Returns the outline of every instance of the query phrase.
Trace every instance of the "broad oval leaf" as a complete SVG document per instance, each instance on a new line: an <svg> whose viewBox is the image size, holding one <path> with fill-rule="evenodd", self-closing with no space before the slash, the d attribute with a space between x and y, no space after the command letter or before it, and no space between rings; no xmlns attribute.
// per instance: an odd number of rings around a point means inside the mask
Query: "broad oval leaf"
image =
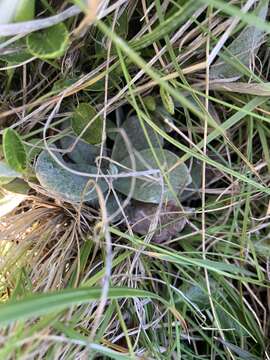
<svg viewBox="0 0 270 360"><path fill-rule="evenodd" d="M68 158L78 164L93 164L94 166L96 158L100 155L100 147L87 143L83 140L79 140L76 144L74 148L73 147L74 142L75 144L76 138L76 137L72 135L67 135L62 137L59 142L60 142L61 147L63 150L67 150L66 154ZM69 149L73 148L70 152Z"/></svg>
<svg viewBox="0 0 270 360"><path fill-rule="evenodd" d="M93 200L98 197L93 183L90 178L74 174L65 169L54 160L48 152L44 150L38 157L35 168L37 177L41 185L52 195L68 202L79 202L83 201L85 202ZM79 165L66 163L67 166L75 170L92 173L96 173L97 171L96 167L87 165ZM103 179L98 179L97 184L103 192L108 188L107 184ZM60 157L59 160L64 163Z"/></svg>
<svg viewBox="0 0 270 360"><path fill-rule="evenodd" d="M8 184L9 183L17 177L21 177L22 176L21 173L18 172L10 168L4 161L0 161L0 185Z"/></svg>
<svg viewBox="0 0 270 360"><path fill-rule="evenodd" d="M26 168L26 154L25 149L19 134L13 129L12 128L8 128L4 130L3 137L3 150L5 159L8 165L14 170L19 172L23 172Z"/></svg>
<svg viewBox="0 0 270 360"><path fill-rule="evenodd" d="M80 103L73 113L71 120L72 127L75 134L79 136L81 133L97 114L97 113L94 107L87 103ZM91 124L83 134L82 139L89 143L94 145L101 143L102 137L103 120L99 115Z"/></svg>
<svg viewBox="0 0 270 360"><path fill-rule="evenodd" d="M183 190L185 186L191 182L191 178L188 169L184 163L182 163L174 168L174 167L179 159L175 154L167 150L159 149L154 149L156 155L159 160L169 182L171 187L176 194ZM153 203L160 203L160 201L175 200L175 196L171 191L164 178L164 192L163 194L160 178L151 176L151 179L145 177L135 178L135 187L132 195L133 199L144 202ZM136 155L136 171L141 171L153 169L158 169L158 166L155 157L150 149L140 151ZM114 183L115 188L120 192L126 195L130 194L132 181L130 177L125 178L118 178ZM126 167L131 171L131 162L129 157L128 157L121 161L121 164ZM122 167L118 172L123 172Z"/></svg>
<svg viewBox="0 0 270 360"><path fill-rule="evenodd" d="M37 31L28 35L26 41L29 52L33 55L39 58L44 59L54 59L59 57L63 55L68 46L69 38L67 27L62 23L49 27L44 30Z"/></svg>
<svg viewBox="0 0 270 360"><path fill-rule="evenodd" d="M135 150L138 151L144 150L149 148L149 144L146 137L143 129L141 125L137 116L131 116L122 124L121 128L123 133L127 136L130 143L132 147L130 150L134 152ZM126 143L120 131L116 136L112 154L112 159L119 162L123 159L129 156L129 154ZM163 138L158 134L147 124L145 124L145 128L151 143L154 148L163 147Z"/></svg>

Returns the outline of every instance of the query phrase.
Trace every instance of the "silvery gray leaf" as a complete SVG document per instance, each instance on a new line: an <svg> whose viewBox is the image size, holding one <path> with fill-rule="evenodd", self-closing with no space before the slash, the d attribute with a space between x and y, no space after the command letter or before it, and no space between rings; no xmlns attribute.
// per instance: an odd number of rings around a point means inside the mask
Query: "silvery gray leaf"
<svg viewBox="0 0 270 360"><path fill-rule="evenodd" d="M100 146L93 145L89 144L82 140L79 140L76 145L72 150L73 151L68 151L66 154L68 158L76 163L95 164L96 156L97 158L100 154ZM60 144L62 150L67 150L71 148L75 142L76 140L76 136L70 135L65 135L59 140Z"/></svg>
<svg viewBox="0 0 270 360"><path fill-rule="evenodd" d="M163 192L161 180L162 180L162 172L159 176L155 175L150 178L145 176L135 177L135 187L132 194L132 198L139 201L158 204L161 201L173 200L176 194L180 192L192 181L188 169L184 163L179 164L174 168L179 159L175 154L167 150L161 149L154 149L156 156L159 160L169 182L170 186L166 183L165 177L163 180L164 182L164 192ZM136 171L143 171L153 169L158 169L158 165L154 156L150 148L136 153ZM131 190L132 180L130 176L125 178L119 178L113 182L115 189L127 196ZM121 164L132 171L130 158L128 157L121 161ZM119 173L123 172L123 169L119 167Z"/></svg>
<svg viewBox="0 0 270 360"><path fill-rule="evenodd" d="M95 179L82 176L72 173L60 166L45 149L38 157L35 168L37 177L40 183L51 195L59 198L64 201L77 203L82 201L86 202L97 198L97 193L93 184L88 180L95 180ZM61 162L67 166L76 170L91 173L97 173L97 167L82 164L80 165L66 163L59 157L58 157ZM103 179L98 179L97 183L103 192L107 190L107 184Z"/></svg>
<svg viewBox="0 0 270 360"><path fill-rule="evenodd" d="M140 151L149 148L149 144L146 137L139 120L136 116L132 116L125 121L121 127L125 133L128 138L132 148L130 150L134 152L135 150ZM118 133L115 139L115 143L113 149L112 155L112 159L118 162L127 157L129 153L127 147L126 143L121 133ZM162 147L163 143L163 139L160 135L156 134L154 130L147 124L145 122L145 127L150 140L154 148Z"/></svg>
<svg viewBox="0 0 270 360"><path fill-rule="evenodd" d="M10 182L16 178L21 178L22 176L22 174L12 169L7 165L5 161L1 160L3 161L0 161L0 184L6 184Z"/></svg>
<svg viewBox="0 0 270 360"><path fill-rule="evenodd" d="M259 48L264 40L264 32L255 26L248 26L242 30L238 36L235 39L227 48L229 52L232 56L228 55L230 60L235 63L239 62L243 64L244 66L249 67L251 63L252 58L256 56ZM243 75L238 69L231 64L222 59L218 59L210 68L210 79L227 79L231 78L238 79ZM265 21L268 12L269 0L264 0L259 2L260 9L258 13L258 17Z"/></svg>

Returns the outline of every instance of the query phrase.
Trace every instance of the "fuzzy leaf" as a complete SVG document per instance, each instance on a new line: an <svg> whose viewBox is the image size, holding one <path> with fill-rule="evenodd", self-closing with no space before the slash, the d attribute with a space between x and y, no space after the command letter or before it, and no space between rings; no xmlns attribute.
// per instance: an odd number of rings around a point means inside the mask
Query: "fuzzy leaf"
<svg viewBox="0 0 270 360"><path fill-rule="evenodd" d="M69 39L68 31L66 27L62 22L58 24L50 27L43 30L37 31L28 35L26 40L29 52L34 56L43 59L54 59L62 56L67 48Z"/></svg>
<svg viewBox="0 0 270 360"><path fill-rule="evenodd" d="M162 187L159 178L150 179L145 177L135 178L135 187L132 195L133 199L144 202L153 203L160 203L160 201L174 200L174 195L170 190L164 179L164 193L162 198ZM188 170L185 164L181 164L172 170L168 171L170 169L174 166L179 159L175 154L167 150L158 149L154 149L157 157L161 163L164 171L173 189L176 194L192 181ZM156 161L150 149L140 151L136 155L136 171L141 171L158 168ZM120 192L127 196L130 192L131 186L131 177L126 178L118 178L114 183L115 188ZM120 162L124 166L131 169L131 165L130 158L128 157ZM123 171L121 168L119 172Z"/></svg>
<svg viewBox="0 0 270 360"><path fill-rule="evenodd" d="M26 168L26 154L25 149L19 134L14 130L12 128L8 128L4 130L3 137L3 150L5 159L8 165L13 169L18 172L23 172Z"/></svg>
<svg viewBox="0 0 270 360"><path fill-rule="evenodd" d="M80 103L73 113L71 120L72 127L75 134L79 136L84 129L89 123L96 115L96 111L94 107L87 103ZM103 122L102 118L99 115L94 121L86 130L82 137L87 143L94 144L92 145L101 143L102 138L102 134Z"/></svg>
<svg viewBox="0 0 270 360"><path fill-rule="evenodd" d="M98 146L93 145L89 144L82 140L79 140L78 142L72 151L68 151L66 154L69 159L76 163L81 164L89 164L94 165L96 157L100 155L100 147ZM67 135L62 138L59 140L62 150L66 150L72 147L76 140L76 137L72 135Z"/></svg>
<svg viewBox="0 0 270 360"><path fill-rule="evenodd" d="M112 130L116 130L117 128L116 124L111 120L110 119L106 119L106 133L108 138L114 141L115 141L116 137L117 137L117 133L116 131L112 131Z"/></svg>
<svg viewBox="0 0 270 360"><path fill-rule="evenodd" d="M89 182L90 178L74 174L61 167L50 155L47 151L43 151L39 156L36 163L36 175L41 185L53 195L65 201L70 202L90 201L98 197L92 182ZM92 173L96 173L97 169L93 166L85 165L80 165L66 163L67 166L75 170ZM103 180L98 179L97 183L104 192L107 188L107 183ZM63 162L64 161L60 158L58 159Z"/></svg>
<svg viewBox="0 0 270 360"><path fill-rule="evenodd" d="M139 151L150 148L146 137L138 119L136 116L132 116L125 121L121 127L128 138L130 143L132 147L131 151L135 151L135 150ZM112 159L118 162L125 158L129 155L127 147L123 137L119 132L115 139L115 143L113 149L112 155ZM150 140L154 148L162 147L163 143L163 139L160 135L156 134L152 128L147 124L145 124L145 127Z"/></svg>
<svg viewBox="0 0 270 360"><path fill-rule="evenodd" d="M21 177L21 174L18 172L10 168L4 161L0 161L0 185L8 184L9 183L17 177Z"/></svg>
<svg viewBox="0 0 270 360"><path fill-rule="evenodd" d="M249 26L242 30L238 36L227 48L230 54L228 59L231 63L218 59L215 64L212 65L210 69L210 78L213 79L240 78L243 74L232 64L235 63L241 62L244 66L249 67L251 60L256 54L259 48L262 43L264 36L264 32L259 29L255 26ZM267 15L269 2L268 0L266 1L264 0L259 3L264 5L260 9L258 15L262 20L265 20ZM237 62L235 58L237 58Z"/></svg>

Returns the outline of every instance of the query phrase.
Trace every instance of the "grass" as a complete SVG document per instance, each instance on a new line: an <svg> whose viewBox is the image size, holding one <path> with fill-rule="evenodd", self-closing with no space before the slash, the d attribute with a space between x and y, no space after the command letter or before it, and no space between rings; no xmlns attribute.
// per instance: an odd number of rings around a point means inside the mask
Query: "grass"
<svg viewBox="0 0 270 360"><path fill-rule="evenodd" d="M93 1L80 12L77 8L63 20L69 34L66 47L53 49L54 57L45 59L42 44L35 44L35 56L26 57L25 25L0 25L0 35L10 34L1 38L0 48L1 88L0 106L1 132L10 127L16 130L27 152L27 169L23 169L19 183L27 188L22 201L0 220L0 295L0 359L250 359L269 359L269 231L270 201L269 54L269 23L257 8L269 9L269 1L180 0L176 1L143 0L139 2L125 1L111 2ZM72 129L61 127L72 115L76 106L85 101L95 108L102 121L103 141L97 165L99 177L105 182L116 199L116 208L111 212L107 195L97 188L97 201L92 203L66 201L56 192L52 192L38 181L35 168L38 152L60 142ZM130 193L125 197L115 191L114 182L120 177L118 163L110 158L117 127L127 118L135 115L157 166L137 173L134 165L140 155L132 146L133 136L123 135L131 165L126 178L132 178ZM169 170L163 166L164 160L157 155L157 147L173 152L178 158L175 168L185 162L196 186L196 191L177 194ZM149 187L158 180L164 192L174 193L173 210L168 210L162 202L148 207L133 200L135 192L135 178L146 179ZM32 31L36 29L36 20L55 15L62 21L71 2L43 0L36 3L35 18L30 24ZM147 231L135 231L131 211L138 211L140 222L150 218ZM254 44L249 43L250 34L235 50L234 41L251 26ZM66 167L73 174L87 175L88 170ZM162 241L157 241L155 230L161 223ZM185 224L182 231L175 230L175 224L184 219ZM5 212L5 202L0 200L0 213ZM173 214L170 218L162 218L164 210ZM8 187L2 183L1 194L5 195ZM118 221L112 221L112 215L117 210ZM219 74L212 69L220 62ZM224 76L228 68L233 76ZM106 161L112 164L103 171ZM52 156L61 163L50 147ZM47 23L39 22L46 31ZM76 134L77 143L83 134Z"/></svg>

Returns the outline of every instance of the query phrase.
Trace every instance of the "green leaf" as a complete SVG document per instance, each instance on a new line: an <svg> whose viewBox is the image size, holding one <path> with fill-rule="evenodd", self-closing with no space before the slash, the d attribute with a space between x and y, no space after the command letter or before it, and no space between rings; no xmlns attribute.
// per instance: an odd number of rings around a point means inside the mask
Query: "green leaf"
<svg viewBox="0 0 270 360"><path fill-rule="evenodd" d="M56 162L47 151L43 151L39 156L37 160L35 169L36 171L36 175L41 185L53 196L68 202L73 202L90 201L97 198L98 196L93 183L93 178L90 182L90 178L74 174L65 169ZM61 162L70 168L74 170L86 172L94 174L97 173L96 167L82 164L82 165L67 163L65 164L61 157L57 157ZM104 180L98 179L97 183L103 192L107 189L108 185Z"/></svg>
<svg viewBox="0 0 270 360"><path fill-rule="evenodd" d="M98 301L100 298L102 293L102 289L96 288L80 288L76 289L68 289L60 291L47 293L36 294L17 301L13 300L0 305L0 311L1 315L0 320L0 325L6 325L18 320L23 320L30 319L37 316L63 310L75 305L89 304L89 302ZM125 288L115 288L109 290L108 299L129 298L133 298L137 297L144 298L153 298L165 303L165 301L155 294L147 291L137 289Z"/></svg>
<svg viewBox="0 0 270 360"><path fill-rule="evenodd" d="M52 93L58 93L62 91L71 86L79 80L79 77L70 77L66 78L62 78L54 82L52 89Z"/></svg>
<svg viewBox="0 0 270 360"><path fill-rule="evenodd" d="M170 94L162 87L160 89L160 93L161 99L165 109L171 114L173 115L175 111L174 108L174 102Z"/></svg>
<svg viewBox="0 0 270 360"><path fill-rule="evenodd" d="M8 128L4 130L3 135L3 150L5 159L8 165L14 170L23 173L26 168L26 154L25 149L20 136L15 130L11 128Z"/></svg>
<svg viewBox="0 0 270 360"><path fill-rule="evenodd" d="M132 195L133 199L144 202L155 203L160 203L160 201L175 200L174 194L170 190L164 179L164 193L162 193L162 187L160 179L159 177L151 178L151 179L144 177L136 178L134 191ZM169 170L178 162L179 158L175 154L167 150L159 149L154 149L156 156L162 164L162 168L165 173L172 188L176 194L184 188L191 180L188 169L184 163L182 163L172 170ZM136 171L141 171L153 169L158 169L158 166L155 157L150 149L140 151L136 155ZM129 195L131 188L131 177L126 178L118 178L114 183L114 185L117 190L125 195ZM130 156L121 161L121 164L126 167L131 171L131 165ZM119 172L123 171L121 168Z"/></svg>
<svg viewBox="0 0 270 360"><path fill-rule="evenodd" d="M235 39L227 48L230 55L224 60L218 59L215 64L212 65L210 69L210 78L215 79L239 78L243 75L239 69L239 66L243 65L248 68L253 57L255 57L261 44L264 37L264 32L255 26L247 26ZM263 20L265 20L267 15L269 2L268 0L266 1L264 0L259 3L264 5L260 9L258 16ZM260 7L258 5L257 9Z"/></svg>
<svg viewBox="0 0 270 360"><path fill-rule="evenodd" d="M29 185L24 180L20 179L17 178L7 184L2 185L1 187L5 190L12 193L17 194L27 195L30 189Z"/></svg>
<svg viewBox="0 0 270 360"><path fill-rule="evenodd" d="M149 144L146 137L143 129L141 125L137 116L132 116L126 120L121 127L123 133L127 136L132 148L130 150L134 152L135 150L140 151L149 148ZM126 143L120 131L116 136L112 154L112 159L118 162L130 155L129 154ZM145 124L145 128L151 143L154 148L163 147L163 138L159 135L147 124Z"/></svg>
<svg viewBox="0 0 270 360"><path fill-rule="evenodd" d="M12 65L20 64L32 58L33 57L29 52L22 50L21 51L8 54L4 54L0 56L0 60L1 60Z"/></svg>
<svg viewBox="0 0 270 360"><path fill-rule="evenodd" d="M72 127L75 134L79 136L92 119L96 116L97 113L94 107L87 103L80 103L73 113L71 120ZM87 143L94 144L92 145L101 143L102 137L103 120L99 115L91 124L84 133L82 137Z"/></svg>
<svg viewBox="0 0 270 360"><path fill-rule="evenodd" d="M10 168L4 161L0 161L0 185L2 185L7 184L13 180L17 177L21 177L22 176L21 173L18 172Z"/></svg>
<svg viewBox="0 0 270 360"><path fill-rule="evenodd" d="M26 152L27 158L27 162L29 163L33 161L37 155L41 154L40 153L43 149L43 140L39 138L33 138L29 140L28 139L28 143L25 143L24 146Z"/></svg>
<svg viewBox="0 0 270 360"><path fill-rule="evenodd" d="M44 59L53 59L61 57L67 49L69 40L69 35L66 26L62 23L49 27L44 30L37 31L28 35L26 41L29 52L33 55L39 58Z"/></svg>
<svg viewBox="0 0 270 360"><path fill-rule="evenodd" d="M34 18L35 12L35 0L20 0L19 4L18 5L14 19L15 22L21 22L31 20Z"/></svg>
<svg viewBox="0 0 270 360"><path fill-rule="evenodd" d="M156 103L155 98L154 96L146 96L143 101L147 109L152 112L155 111L156 107Z"/></svg>

